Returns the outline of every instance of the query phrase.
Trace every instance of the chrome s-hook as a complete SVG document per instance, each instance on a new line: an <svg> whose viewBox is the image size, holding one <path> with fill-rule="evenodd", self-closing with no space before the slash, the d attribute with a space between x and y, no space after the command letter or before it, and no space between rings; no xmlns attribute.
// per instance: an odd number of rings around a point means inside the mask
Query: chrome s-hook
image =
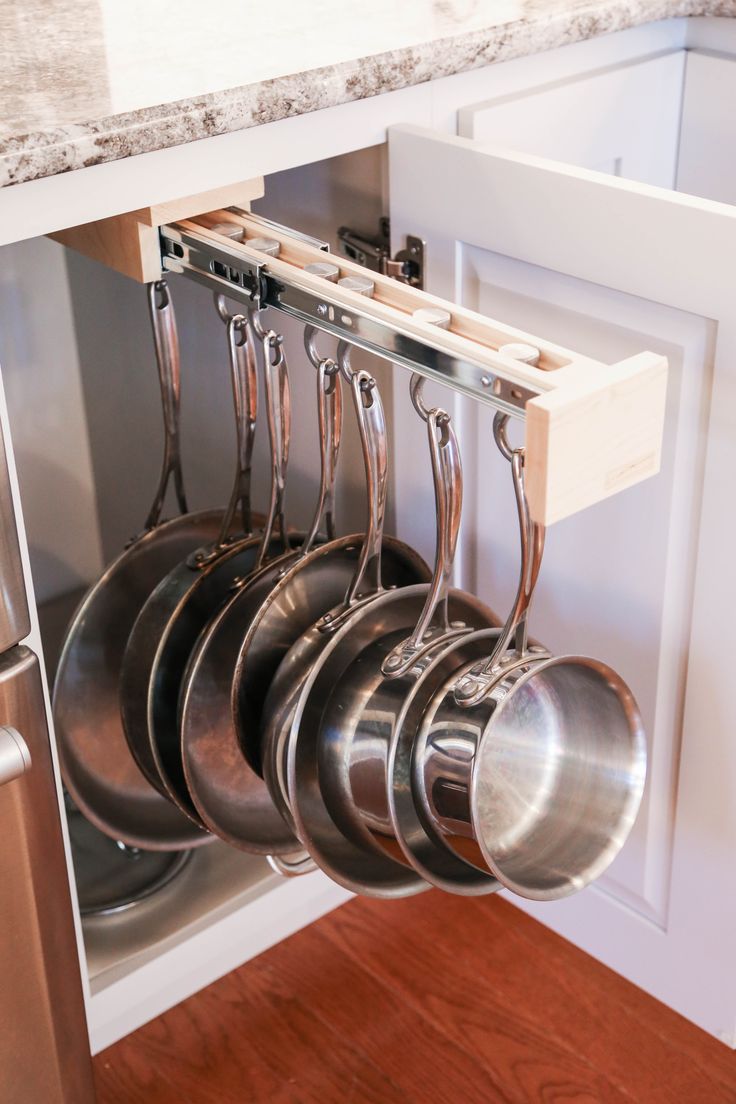
<svg viewBox="0 0 736 1104"><path fill-rule="evenodd" d="M307 357L314 368L318 371L323 371L330 382L330 386L324 393L331 394L334 390L340 368L335 358L320 355L316 345L317 337L320 332L316 326L306 325L304 329L304 344Z"/></svg>
<svg viewBox="0 0 736 1104"><path fill-rule="evenodd" d="M283 351L284 336L271 328L267 329L262 325L260 318L261 307L251 306L248 310L248 321L253 332L262 344L265 364L270 364L275 370L285 363L285 357ZM275 358L271 355L276 352Z"/></svg>
<svg viewBox="0 0 736 1104"><path fill-rule="evenodd" d="M239 337L234 342L235 346L239 348L245 346L248 340L248 328L250 324L249 318L245 315L241 313L233 314L227 309L225 301L225 295L220 292L215 292L213 296L216 310L219 317L227 327L232 324L233 332Z"/></svg>
<svg viewBox="0 0 736 1104"><path fill-rule="evenodd" d="M355 373L350 364L352 346L347 342L343 340L338 343L336 357L340 372L347 383L351 385Z"/></svg>
<svg viewBox="0 0 736 1104"><path fill-rule="evenodd" d="M350 359L353 346L347 341L341 340L338 345L337 349L336 358L339 370L347 383L352 386L352 381L360 373L351 367ZM368 397L376 386L376 380L371 376L366 376L362 374L366 377L361 379L360 387L362 392Z"/></svg>
<svg viewBox="0 0 736 1104"><path fill-rule="evenodd" d="M427 407L422 397L423 388L426 381L424 377L417 373L413 373L410 379L410 395L413 407L418 415L426 424L430 417L434 418L435 423L441 434L440 445L446 445L448 438L448 432L447 428L450 422L450 414L440 407Z"/></svg>
<svg viewBox="0 0 736 1104"><path fill-rule="evenodd" d="M423 400L423 389L425 382L425 378L417 373L413 373L410 379L410 383L409 387L412 404L416 412L423 421L427 422L431 414L431 408L427 407Z"/></svg>
<svg viewBox="0 0 736 1104"><path fill-rule="evenodd" d="M260 318L263 308L258 306L253 305L248 307L248 316L253 332L262 343L267 335L272 334L279 339L280 344L284 338L273 330L264 328Z"/></svg>
<svg viewBox="0 0 736 1104"><path fill-rule="evenodd" d="M227 325L234 316L229 312L226 306L226 296L221 292L214 292L213 296L216 310L221 320Z"/></svg>
<svg viewBox="0 0 736 1104"><path fill-rule="evenodd" d="M496 444L503 457L512 463L515 454L520 454L523 459L524 453L524 448L513 449L508 441L507 430L509 419L509 415L499 411L495 415L493 423L493 433Z"/></svg>

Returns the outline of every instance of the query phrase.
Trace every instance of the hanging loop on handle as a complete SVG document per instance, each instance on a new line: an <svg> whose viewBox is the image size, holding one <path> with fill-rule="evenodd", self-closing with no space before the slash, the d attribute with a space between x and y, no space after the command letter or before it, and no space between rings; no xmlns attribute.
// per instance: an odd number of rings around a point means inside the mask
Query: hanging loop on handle
<svg viewBox="0 0 736 1104"><path fill-rule="evenodd" d="M305 346L309 358L317 370L317 391L320 449L320 483L317 503L313 520L300 551L300 557L306 556L313 547L324 517L327 540L335 539L334 502L335 479L342 429L343 404L338 365L334 359L318 355L314 341L317 332L314 327L308 325L305 329Z"/></svg>
<svg viewBox="0 0 736 1104"><path fill-rule="evenodd" d="M494 437L503 456L510 460L518 515L521 553L519 582L513 605L490 656L464 675L454 688L454 696L458 705L468 707L476 705L486 697L505 670L510 666L523 661L529 653L527 627L529 611L542 561L545 533L544 526L531 520L524 484L524 449L511 449L506 436L508 415L498 413L494 420Z"/></svg>
<svg viewBox="0 0 736 1104"><path fill-rule="evenodd" d="M241 513L242 532L246 535L252 534L251 497L251 485L252 463L258 402L257 367L253 338L248 319L242 314L231 315L225 308L223 295L215 295L215 302L219 315L226 322L226 327L236 428L236 447L237 455L234 481L228 506L225 512L214 550L219 551L233 541L232 528L239 506Z"/></svg>
<svg viewBox="0 0 736 1104"><path fill-rule="evenodd" d="M263 353L264 390L266 403L271 465L271 486L269 507L261 541L253 570L258 571L266 561L274 532L278 530L282 548L285 552L289 546L284 510L284 501L291 429L291 406L288 370L283 345L283 336L272 330L263 330L257 318L257 309L251 311L251 322L257 333L260 329Z"/></svg>
<svg viewBox="0 0 736 1104"><path fill-rule="evenodd" d="M181 514L188 513L181 468L179 423L180 401L180 362L179 345L174 310L168 286L164 279L147 284L149 313L153 331L155 351L159 377L164 421L164 450L160 477L155 496L144 525L145 532L159 524L170 479L173 475L176 498Z"/></svg>
<svg viewBox="0 0 736 1104"><path fill-rule="evenodd" d="M436 512L436 550L434 571L425 602L416 625L410 637L398 644L386 657L382 665L382 672L386 678L397 678L407 674L429 649L434 647L440 639L449 639L469 630L464 624L449 625L448 594L460 527L463 491L462 468L458 442L448 413L440 408L427 408L422 399L423 378L415 374L410 381L410 393L414 407L426 424L433 477Z"/></svg>

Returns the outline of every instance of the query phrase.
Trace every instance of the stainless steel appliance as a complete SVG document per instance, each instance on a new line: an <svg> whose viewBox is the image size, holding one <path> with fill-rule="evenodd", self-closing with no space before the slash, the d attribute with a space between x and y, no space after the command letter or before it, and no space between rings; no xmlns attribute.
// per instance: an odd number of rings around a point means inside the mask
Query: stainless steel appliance
<svg viewBox="0 0 736 1104"><path fill-rule="evenodd" d="M0 985L5 998L0 1003L0 1098L4 1104L93 1104L94 1090L83 994L59 807L38 659L32 650L19 642L30 633L30 621L4 445L0 436L0 882Z"/></svg>

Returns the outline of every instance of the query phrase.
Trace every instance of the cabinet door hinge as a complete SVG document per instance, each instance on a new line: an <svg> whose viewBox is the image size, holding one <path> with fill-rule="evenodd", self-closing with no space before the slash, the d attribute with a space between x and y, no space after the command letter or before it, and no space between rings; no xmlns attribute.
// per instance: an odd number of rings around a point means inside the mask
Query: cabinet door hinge
<svg viewBox="0 0 736 1104"><path fill-rule="evenodd" d="M392 259L390 251L390 219L384 215L379 221L379 231L374 237L363 236L349 227L341 227L338 231L339 252L358 264L416 288L422 289L424 280L424 260L425 242L420 238L407 234L405 248L401 250Z"/></svg>

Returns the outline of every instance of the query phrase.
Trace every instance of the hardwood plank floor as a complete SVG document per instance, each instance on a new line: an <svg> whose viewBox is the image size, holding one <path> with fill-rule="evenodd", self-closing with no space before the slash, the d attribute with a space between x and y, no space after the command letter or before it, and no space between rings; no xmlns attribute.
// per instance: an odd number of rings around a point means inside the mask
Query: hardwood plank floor
<svg viewBox="0 0 736 1104"><path fill-rule="evenodd" d="M513 1104L736 1104L736 1054L501 899L461 899L433 892L398 902L355 900L240 968L95 1057L99 1104Z"/></svg>

